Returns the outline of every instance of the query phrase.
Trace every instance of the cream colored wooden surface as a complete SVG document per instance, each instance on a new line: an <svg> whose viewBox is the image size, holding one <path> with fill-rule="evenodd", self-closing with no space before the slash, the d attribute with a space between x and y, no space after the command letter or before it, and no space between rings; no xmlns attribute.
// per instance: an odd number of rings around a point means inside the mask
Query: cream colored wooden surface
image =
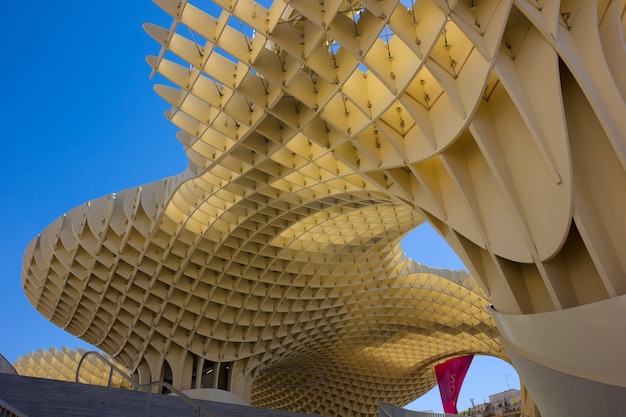
<svg viewBox="0 0 626 417"><path fill-rule="evenodd" d="M626 293L626 222L624 218L626 149L624 1L548 0L404 1L276 0L267 8L251 0L218 0L219 10L183 0L156 1L174 20L168 29L146 23L145 29L163 48L147 62L169 81L154 90L172 106L166 115L177 127L191 164L181 175L91 201L53 222L27 249L24 260L24 286L30 301L48 319L118 358L145 379L160 379L166 362L179 389L191 388L193 369L201 370L204 360L232 364L229 390L259 405L336 415L372 414L379 400L403 405L434 385L432 365L445 357L471 352L503 356L494 325L484 308L489 301L502 313L513 315L547 312L599 302ZM442 234L467 265L471 274L431 269L406 259L399 245L402 236L426 220Z"/></svg>
<svg viewBox="0 0 626 417"><path fill-rule="evenodd" d="M45 350L41 349L36 352L21 356L15 363L14 366L19 375L33 377L51 379L72 382L76 382L76 374L78 365L86 351L80 348L74 350L64 347L60 349L52 348ZM88 357L82 364L79 379L80 383L105 386L109 384L110 368L105 364L92 357ZM111 387L122 388L131 388L131 385L117 373L113 373L111 380ZM114 364L115 362L120 370L125 370L124 366L120 364L114 359L110 359Z"/></svg>

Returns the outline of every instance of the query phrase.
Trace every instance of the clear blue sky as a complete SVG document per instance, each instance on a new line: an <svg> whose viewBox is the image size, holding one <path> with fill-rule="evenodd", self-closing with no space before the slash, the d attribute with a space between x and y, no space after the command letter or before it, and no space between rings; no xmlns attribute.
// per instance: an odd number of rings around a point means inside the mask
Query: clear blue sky
<svg viewBox="0 0 626 417"><path fill-rule="evenodd" d="M162 116L168 106L153 91L145 56L158 54L159 47L142 29L142 23L151 22L168 27L171 19L149 0L107 1L66 0L62 2L22 0L17 2L0 0L0 16L4 17L0 30L4 55L0 69L1 90L0 137L2 141L0 190L4 199L0 214L0 263L2 274L0 281L0 329L2 333L0 352L11 361L34 350L65 346L74 347L87 345L48 322L26 300L21 287L21 260L25 245L50 223L65 212L91 199L179 173L186 167L187 161L181 145L175 138L176 128ZM517 375L509 365L497 359L479 357L474 360L459 400L459 410L470 406L470 397L479 403L490 394L519 386ZM405 250L418 261L432 266L459 269L464 267L431 228L411 234L405 242ZM435 390L412 405L413 409L441 411L439 396ZM137 156L150 155L145 160Z"/></svg>

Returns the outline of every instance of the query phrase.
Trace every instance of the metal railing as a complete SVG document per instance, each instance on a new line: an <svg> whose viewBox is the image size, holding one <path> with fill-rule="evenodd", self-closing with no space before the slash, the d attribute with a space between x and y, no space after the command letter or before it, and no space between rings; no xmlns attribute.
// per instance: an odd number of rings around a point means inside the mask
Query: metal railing
<svg viewBox="0 0 626 417"><path fill-rule="evenodd" d="M457 414L449 414L429 412L424 412L407 410L391 404L385 403L379 403L378 413L379 417L467 417L505 417L519 415L521 412L521 404L508 404L505 406L491 406L485 410L478 409L462 411Z"/></svg>
<svg viewBox="0 0 626 417"><path fill-rule="evenodd" d="M9 404L1 400L0 401L0 417L27 417L25 414L9 405Z"/></svg>
<svg viewBox="0 0 626 417"><path fill-rule="evenodd" d="M441 413L427 412L408 410L389 403L379 403L378 412L379 417L462 417L457 414L447 414Z"/></svg>
<svg viewBox="0 0 626 417"><path fill-rule="evenodd" d="M488 407L484 410L467 410L463 416L476 417L504 417L509 416L516 415L521 412L521 404L509 404L501 406L492 406Z"/></svg>
<svg viewBox="0 0 626 417"><path fill-rule="evenodd" d="M80 371L85 358L89 356L94 356L101 361L108 365L110 369L104 404L107 404L110 390L113 373L116 372L125 380L129 382L133 388L138 391L147 390L146 407L145 405L144 417L148 417L150 408L150 400L153 389L152 388L156 386L164 387L172 393L186 402L193 407L197 409L198 417L205 415L209 417L217 417L200 404L170 384L164 381L156 381L146 384L140 384L130 377L122 370L120 369L107 358L99 352L95 351L87 351L82 357L78 364L76 372L76 382L79 383Z"/></svg>

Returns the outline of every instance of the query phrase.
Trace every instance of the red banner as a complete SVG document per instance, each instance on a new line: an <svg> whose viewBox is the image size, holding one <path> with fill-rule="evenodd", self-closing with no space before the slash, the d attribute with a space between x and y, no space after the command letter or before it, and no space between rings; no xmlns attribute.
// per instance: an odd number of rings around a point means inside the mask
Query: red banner
<svg viewBox="0 0 626 417"><path fill-rule="evenodd" d="M459 392L474 355L468 355L451 359L441 364L435 366L435 371L442 400L443 408L445 413L454 414L458 413L456 406Z"/></svg>

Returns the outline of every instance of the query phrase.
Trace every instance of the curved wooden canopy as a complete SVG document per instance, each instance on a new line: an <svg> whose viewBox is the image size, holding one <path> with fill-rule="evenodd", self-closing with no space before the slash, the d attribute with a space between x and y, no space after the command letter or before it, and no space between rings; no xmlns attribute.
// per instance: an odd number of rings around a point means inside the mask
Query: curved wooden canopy
<svg viewBox="0 0 626 417"><path fill-rule="evenodd" d="M541 8L534 0L474 1L217 0L212 7L177 0L157 0L157 4L174 19L169 29L147 24L144 28L163 48L147 62L168 81L154 90L173 107L165 114L176 126L190 161L188 169L179 175L92 201L59 218L28 246L24 260L24 289L35 307L57 325L110 353L135 371L145 365L157 380L166 361L183 389L193 366L187 357L232 365L230 389L258 405L337 415L373 414L378 401L405 404L434 386L432 365L448 357L471 352L505 357L486 308L488 298L501 311L514 314L550 311L598 301L626 292L623 261L602 242L626 242L619 197L599 187L595 167L601 176L625 185L623 139L626 135L623 71L623 7L607 1L546 2ZM406 258L399 244L403 236L427 219L445 236L474 274L427 268ZM592 54L601 48L617 52L608 59L594 61ZM584 138L593 136L596 143L588 150Z"/></svg>

